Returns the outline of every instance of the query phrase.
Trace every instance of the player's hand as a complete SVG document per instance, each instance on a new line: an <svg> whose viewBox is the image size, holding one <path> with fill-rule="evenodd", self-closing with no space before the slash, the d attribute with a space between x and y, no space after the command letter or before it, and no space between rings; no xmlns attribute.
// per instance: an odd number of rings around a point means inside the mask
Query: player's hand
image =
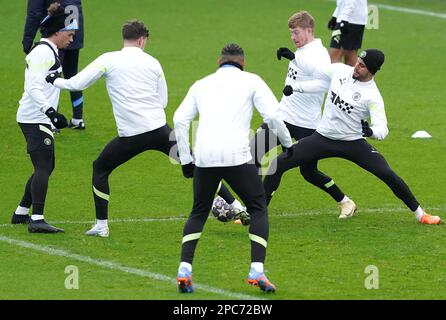
<svg viewBox="0 0 446 320"><path fill-rule="evenodd" d="M294 91L292 87L293 86L287 85L286 85L283 90L283 94L286 96L288 96L292 95Z"/></svg>
<svg viewBox="0 0 446 320"><path fill-rule="evenodd" d="M367 121L365 120L361 120L362 129L363 137L369 137L373 135L373 131L370 127Z"/></svg>
<svg viewBox="0 0 446 320"><path fill-rule="evenodd" d="M283 47L282 47L277 50L277 56L278 60L281 60L282 57L284 57L289 60L293 60L295 58L295 54L290 49Z"/></svg>
<svg viewBox="0 0 446 320"><path fill-rule="evenodd" d="M333 30L335 29L336 23L336 19L337 21L336 17L331 17L331 18L328 23L327 25L328 29Z"/></svg>
<svg viewBox="0 0 446 320"><path fill-rule="evenodd" d="M54 85L54 81L59 78L61 78L61 73L59 72L54 72L56 73L51 73L46 77L46 81L51 84Z"/></svg>
<svg viewBox="0 0 446 320"><path fill-rule="evenodd" d="M191 162L192 163L190 163L183 165L182 164L182 168L183 176L186 178L192 178L194 174L195 164Z"/></svg>
<svg viewBox="0 0 446 320"><path fill-rule="evenodd" d="M349 22L344 20L339 24L339 29L340 29L342 34L347 34L349 33L349 29L348 28Z"/></svg>
<svg viewBox="0 0 446 320"><path fill-rule="evenodd" d="M68 123L66 117L62 114L57 112L54 108L50 107L45 113L57 129L61 129L67 127Z"/></svg>

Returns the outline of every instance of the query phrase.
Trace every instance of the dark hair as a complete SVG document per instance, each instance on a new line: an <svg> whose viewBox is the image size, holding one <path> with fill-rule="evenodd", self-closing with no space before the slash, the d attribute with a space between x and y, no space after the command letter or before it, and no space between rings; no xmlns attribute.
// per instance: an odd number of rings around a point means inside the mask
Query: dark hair
<svg viewBox="0 0 446 320"><path fill-rule="evenodd" d="M69 15L65 12L65 8L58 2L53 2L47 9L47 15L40 25L40 29L42 36L46 38L49 37L61 29L65 27L65 20Z"/></svg>
<svg viewBox="0 0 446 320"><path fill-rule="evenodd" d="M59 2L55 2L51 4L50 5L47 9L47 15L49 16L53 16L58 13L60 14L64 12L64 6L63 8Z"/></svg>
<svg viewBox="0 0 446 320"><path fill-rule="evenodd" d="M230 43L223 47L221 51L221 57L237 56L244 57L244 52L242 48L238 45L234 43Z"/></svg>
<svg viewBox="0 0 446 320"><path fill-rule="evenodd" d="M141 37L145 37L148 38L149 36L149 31L146 27L143 22L136 20L132 20L125 23L122 28L122 35L124 40L135 40Z"/></svg>

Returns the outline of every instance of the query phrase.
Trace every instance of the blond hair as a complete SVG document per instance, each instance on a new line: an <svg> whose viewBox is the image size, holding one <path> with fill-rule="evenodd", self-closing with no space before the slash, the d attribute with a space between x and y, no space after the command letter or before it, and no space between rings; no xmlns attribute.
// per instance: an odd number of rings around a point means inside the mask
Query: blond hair
<svg viewBox="0 0 446 320"><path fill-rule="evenodd" d="M288 26L291 30L297 27L304 28L310 28L314 31L314 18L306 11L299 11L291 16L288 21Z"/></svg>

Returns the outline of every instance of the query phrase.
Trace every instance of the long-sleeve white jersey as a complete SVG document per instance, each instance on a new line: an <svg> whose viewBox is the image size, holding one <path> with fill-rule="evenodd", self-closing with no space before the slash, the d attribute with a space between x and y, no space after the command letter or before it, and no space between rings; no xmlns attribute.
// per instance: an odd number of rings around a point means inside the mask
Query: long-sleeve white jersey
<svg viewBox="0 0 446 320"><path fill-rule="evenodd" d="M321 118L321 113L324 96L323 91L318 93L298 94L287 96L283 95L280 102L280 113L284 121L293 125L305 128L314 129L317 127ZM330 65L330 58L326 49L319 38L314 40L300 48L295 53L295 59L290 61L288 69L288 73L286 78L285 85L294 85L299 82L303 81L312 80L314 71L324 65Z"/></svg>
<svg viewBox="0 0 446 320"><path fill-rule="evenodd" d="M119 136L124 137L133 136L159 128L167 124L164 109L167 105L167 85L162 68L158 60L137 47L125 47L121 50L107 53L100 56L74 77L67 79L56 79L54 85L59 88L74 91L80 91L86 89L101 77L105 77L108 94L111 100Z"/></svg>
<svg viewBox="0 0 446 320"><path fill-rule="evenodd" d="M52 106L57 111L59 101L60 89L57 88L46 82L45 78L50 72L50 68L56 63L53 51L46 45L38 45L26 56L25 60L27 66L25 72L24 92L20 101L16 117L17 122L22 123L34 123L51 124L50 119L45 115L45 111ZM46 38L40 40L46 42L53 48L56 53L59 53L56 45ZM61 66L57 71L62 72Z"/></svg>
<svg viewBox="0 0 446 320"><path fill-rule="evenodd" d="M193 160L190 154L189 141L189 130L191 122L199 112L199 119L194 148L195 164L199 167L219 167L236 166L249 162L252 158L249 145L249 136L250 126L254 105L271 129L276 129L280 141L286 147L290 147L292 142L289 132L278 114L278 101L264 81L257 75L243 71L233 66L225 65L212 74L194 83L174 115L175 131L181 163L186 164Z"/></svg>
<svg viewBox="0 0 446 320"><path fill-rule="evenodd" d="M367 0L336 0L336 8L333 14L333 16L337 18L337 22L346 21L350 23L361 25L366 25L368 20L368 7Z"/></svg>
<svg viewBox="0 0 446 320"><path fill-rule="evenodd" d="M329 90L325 103L322 119L316 131L325 137L336 140L342 140L349 141L363 138L361 120L366 120L370 118L371 125L370 126L373 131L371 138L381 140L385 138L388 133L387 122L383 99L373 79L367 82L361 82L353 79L353 75L354 67L349 66L341 63L335 63L322 70L315 71L315 78L325 80L325 88L319 81L308 81L300 83L292 87L298 92L293 94L299 94L307 92L319 92L322 90Z"/></svg>

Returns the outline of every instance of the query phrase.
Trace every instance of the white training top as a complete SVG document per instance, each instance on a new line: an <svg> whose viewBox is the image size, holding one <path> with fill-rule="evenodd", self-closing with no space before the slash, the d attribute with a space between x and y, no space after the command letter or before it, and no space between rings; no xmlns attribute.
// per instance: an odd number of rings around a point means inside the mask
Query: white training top
<svg viewBox="0 0 446 320"><path fill-rule="evenodd" d="M162 68L158 60L137 47L125 47L121 50L107 53L100 56L75 76L69 79L56 79L54 85L59 88L74 91L81 91L90 86L101 77L105 77L107 90L110 97L117 126L119 136L124 137L132 136L157 129L167 124L164 109L168 102L167 86Z"/></svg>
<svg viewBox="0 0 446 320"><path fill-rule="evenodd" d="M368 9L367 0L337 0L336 2L337 6L332 16L337 17L337 22L346 21L350 23L361 25L366 25L368 20Z"/></svg>
<svg viewBox="0 0 446 320"><path fill-rule="evenodd" d="M354 67L339 63L334 63L324 70L319 70L315 72L315 78L325 80L325 86L321 86L320 82L312 81L302 82L293 87L297 92L293 94L302 94L299 92L319 92L328 89L328 93L325 103L324 110L321 122L317 128L317 132L326 137L332 139L349 141L363 138L361 120L368 120L370 116L370 126L373 131L371 138L381 140L385 138L388 133L387 122L383 99L373 79L367 82L361 82L352 78Z"/></svg>
<svg viewBox="0 0 446 320"><path fill-rule="evenodd" d="M249 162L252 158L250 151L249 142L250 125L254 105L270 128L275 129L281 143L286 147L290 147L292 142L289 132L278 114L278 101L264 81L258 76L252 73L242 71L232 65L225 65L212 74L194 83L181 104L175 113L174 118L175 131L181 163L186 164L193 161L189 146L189 131L190 123L199 112L199 118L194 149L195 163L197 167L219 167L236 166Z"/></svg>
<svg viewBox="0 0 446 320"><path fill-rule="evenodd" d="M314 129L317 127L321 118L321 112L324 96L324 92L319 93L295 94L288 96L283 95L280 104L280 113L284 121L293 125L305 128ZM313 80L313 72L322 65L330 65L330 57L326 49L319 38L314 40L300 48L295 53L295 59L290 61L288 69L288 73L286 78L285 85L293 85L301 81Z"/></svg>
<svg viewBox="0 0 446 320"><path fill-rule="evenodd" d="M22 123L32 123L51 124L50 119L45 115L45 111L52 106L56 111L58 106L60 91L59 89L46 82L45 78L50 72L50 68L56 63L53 51L46 45L42 44L35 47L25 58L26 64L24 90L21 100L19 102L19 106L16 117L17 122ZM48 42L57 54L58 52L56 45L46 38L42 38L40 41ZM62 71L61 66L59 69L51 72Z"/></svg>

